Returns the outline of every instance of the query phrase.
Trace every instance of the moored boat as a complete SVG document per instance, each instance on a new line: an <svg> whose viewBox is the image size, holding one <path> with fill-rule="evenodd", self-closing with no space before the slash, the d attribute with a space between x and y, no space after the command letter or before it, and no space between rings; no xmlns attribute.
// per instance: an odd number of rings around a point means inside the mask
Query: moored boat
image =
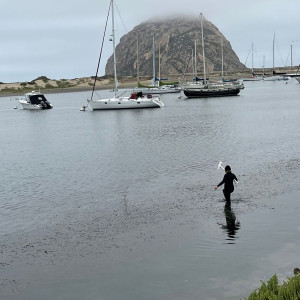
<svg viewBox="0 0 300 300"><path fill-rule="evenodd" d="M263 77L261 76L254 75L256 76L252 76L241 78L242 81L262 81L263 79Z"/></svg>
<svg viewBox="0 0 300 300"><path fill-rule="evenodd" d="M267 76L262 79L265 81L274 81L289 80L290 78L291 77L280 75L274 75L272 76Z"/></svg>
<svg viewBox="0 0 300 300"><path fill-rule="evenodd" d="M239 94L240 90L244 86L238 82L237 84L233 82L229 83L218 82L214 83L212 82L208 82L206 77L205 58L204 44L203 31L203 17L202 13L200 14L201 20L200 18L201 24L201 33L203 57L203 70L204 78L202 84L189 84L183 87L183 92L187 98L199 98L214 97L235 96Z"/></svg>
<svg viewBox="0 0 300 300"><path fill-rule="evenodd" d="M147 85L140 82L139 79L139 74L138 77L138 87L134 88L133 92L141 92L144 94L150 93L151 94L159 94L176 93L180 93L181 89L178 85L179 82L166 82L162 81L168 79L162 79L160 75L160 66L159 69L159 78L156 77L155 70L155 39L153 35L153 80L151 85ZM138 75L139 73L139 61L138 46L137 48L137 63ZM160 48L159 50L159 67L160 65Z"/></svg>
<svg viewBox="0 0 300 300"><path fill-rule="evenodd" d="M24 98L18 99L19 103L21 104L23 109L32 110L37 110L52 109L53 107L43 94L39 92L33 91L32 92L26 93L24 96Z"/></svg>
<svg viewBox="0 0 300 300"><path fill-rule="evenodd" d="M235 96L239 94L241 88L237 85L238 86L230 85L208 85L208 84L201 87L188 87L184 88L184 93L186 97L191 98L197 98L214 97Z"/></svg>
<svg viewBox="0 0 300 300"><path fill-rule="evenodd" d="M176 86L156 86L150 87L150 86L148 87L139 87L134 89L133 91L136 92L141 92L144 94L150 93L151 94L160 94L175 93L179 93L181 92L181 88Z"/></svg>
<svg viewBox="0 0 300 300"><path fill-rule="evenodd" d="M93 110L123 109L146 108L157 108L165 106L158 96L153 96L149 94L144 95L141 91L136 93L132 93L129 97L118 97L104 98L97 100L87 100Z"/></svg>
<svg viewBox="0 0 300 300"><path fill-rule="evenodd" d="M157 108L165 106L158 96L153 97L151 94L147 94L146 96L141 92L132 93L129 97L122 97L117 95L118 85L116 64L115 43L114 13L114 0L110 0L109 11L108 9L107 21L110 10L111 10L112 32L113 52L114 74L114 97L95 99L94 101L93 97L95 89L96 80L98 73L101 55L101 53L99 57L98 65L94 83L91 98L87 100L89 106L91 106L92 110L122 109L145 108ZM81 112L86 110L86 106L82 106ZM106 28L105 26L104 37L106 32Z"/></svg>

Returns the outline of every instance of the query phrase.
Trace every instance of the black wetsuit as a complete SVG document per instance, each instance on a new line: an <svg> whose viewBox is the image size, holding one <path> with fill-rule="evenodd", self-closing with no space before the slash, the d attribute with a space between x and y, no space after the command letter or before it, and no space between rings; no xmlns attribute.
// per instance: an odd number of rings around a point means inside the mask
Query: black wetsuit
<svg viewBox="0 0 300 300"><path fill-rule="evenodd" d="M223 191L226 201L230 201L230 194L234 191L234 187L233 182L234 180L238 181L234 173L229 172L225 174L223 180L217 185L218 187L224 184L225 184L224 187Z"/></svg>

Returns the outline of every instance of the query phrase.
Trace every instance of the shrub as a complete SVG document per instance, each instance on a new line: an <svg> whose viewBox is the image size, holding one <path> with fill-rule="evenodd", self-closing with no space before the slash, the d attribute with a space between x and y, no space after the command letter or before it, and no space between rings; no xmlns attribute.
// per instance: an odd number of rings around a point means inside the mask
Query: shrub
<svg viewBox="0 0 300 300"><path fill-rule="evenodd" d="M300 275L295 275L294 277L288 278L288 280L281 285L278 284L278 279L276 274L266 283L262 282L261 287L257 289L253 292L250 295L246 300L296 300L300 299Z"/></svg>
<svg viewBox="0 0 300 300"><path fill-rule="evenodd" d="M74 85L72 84L71 83L64 80L60 81L57 80L56 83L58 88L66 88L71 87Z"/></svg>
<svg viewBox="0 0 300 300"><path fill-rule="evenodd" d="M39 76L39 77L33 80L34 81L41 80L45 83L47 83L49 80L50 79L45 76Z"/></svg>
<svg viewBox="0 0 300 300"><path fill-rule="evenodd" d="M85 83L86 81L86 79L84 78L80 78L77 82L77 84Z"/></svg>
<svg viewBox="0 0 300 300"><path fill-rule="evenodd" d="M55 87L51 85L52 84L47 83L45 86L46 89L52 89Z"/></svg>

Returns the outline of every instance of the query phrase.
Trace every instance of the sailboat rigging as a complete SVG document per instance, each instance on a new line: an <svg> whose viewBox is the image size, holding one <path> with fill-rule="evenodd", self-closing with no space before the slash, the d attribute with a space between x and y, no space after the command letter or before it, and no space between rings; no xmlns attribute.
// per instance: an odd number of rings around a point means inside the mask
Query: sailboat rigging
<svg viewBox="0 0 300 300"><path fill-rule="evenodd" d="M290 78L284 75L287 73L283 72L279 73L275 71L275 32L274 34L273 41L272 46L273 44L273 52L272 50L273 58L272 75L270 76L266 76L262 79L265 81L272 81L287 80Z"/></svg>
<svg viewBox="0 0 300 300"><path fill-rule="evenodd" d="M159 48L159 78L156 77L156 73L155 48L155 38L153 35L152 42L152 67L153 75L152 84L150 85L145 85L141 83L138 80L138 87L134 89L135 92L139 92L155 94L179 93L181 92L181 88L177 86L178 82L168 82L164 83L161 81L160 70L160 45Z"/></svg>
<svg viewBox="0 0 300 300"><path fill-rule="evenodd" d="M247 77L240 79L243 81L259 81L263 80L263 78L259 73L259 75L254 73L254 66L253 64L254 60L253 55L254 57L254 43L252 43L251 46L251 64L252 64L251 68L251 72L252 76Z"/></svg>
<svg viewBox="0 0 300 300"><path fill-rule="evenodd" d="M150 94L145 95L141 92L132 93L129 97L121 97L117 95L118 84L117 75L116 53L115 50L116 47L115 42L114 12L114 0L110 0L110 1L103 39L99 58L97 68L95 79L92 92L91 98L87 100L89 106L91 106L92 110L122 109L139 108L157 108L165 106L158 96L153 96ZM114 82L114 96L109 98L102 98L95 100L93 98L95 87L99 69L102 52L105 35L107 26L108 18L111 10L112 33L111 37L113 44L113 60Z"/></svg>

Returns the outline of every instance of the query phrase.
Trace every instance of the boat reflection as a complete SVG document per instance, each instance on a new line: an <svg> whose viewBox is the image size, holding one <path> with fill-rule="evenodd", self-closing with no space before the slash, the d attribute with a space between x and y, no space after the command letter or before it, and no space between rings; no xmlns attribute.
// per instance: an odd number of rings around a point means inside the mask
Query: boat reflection
<svg viewBox="0 0 300 300"><path fill-rule="evenodd" d="M235 213L234 212L231 207L231 203L229 202L230 203L226 203L224 207L224 212L226 221L226 225L222 224L220 224L223 230L224 229L226 231L228 238L226 239L228 242L228 244L234 244L235 242L237 232L240 228L240 223L236 217Z"/></svg>

